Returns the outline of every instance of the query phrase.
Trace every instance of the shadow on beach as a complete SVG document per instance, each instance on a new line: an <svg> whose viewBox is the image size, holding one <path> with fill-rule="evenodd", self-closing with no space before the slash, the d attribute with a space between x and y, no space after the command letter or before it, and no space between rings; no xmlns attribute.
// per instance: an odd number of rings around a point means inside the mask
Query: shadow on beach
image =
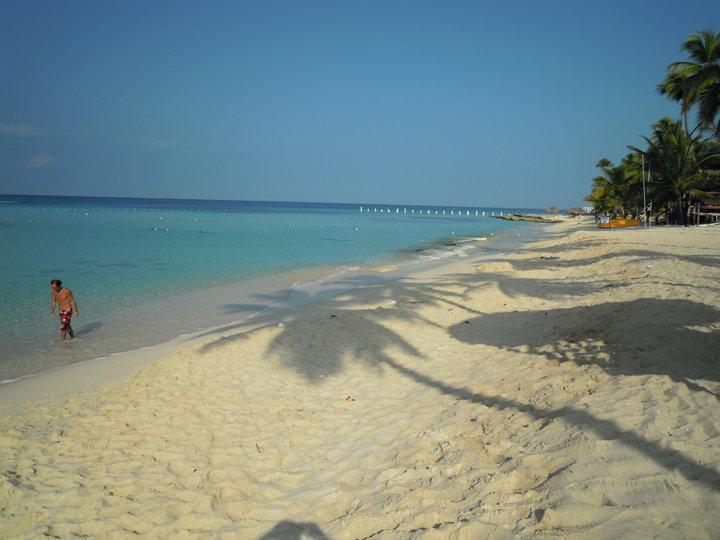
<svg viewBox="0 0 720 540"><path fill-rule="evenodd" d="M316 523L288 521L280 521L273 528L258 538L258 540L300 540L304 539L311 540L329 540L329 537L323 533L322 529Z"/></svg>
<svg viewBox="0 0 720 540"><path fill-rule="evenodd" d="M643 263L662 260L681 261L714 268L720 267L720 257L692 255L671 255L648 250L631 250L616 254L601 255L593 257L576 259L535 258L509 261L515 270L523 271L590 266L599 262L608 260L612 258L620 258L629 259L628 263Z"/></svg>
<svg viewBox="0 0 720 540"><path fill-rule="evenodd" d="M449 328L452 337L466 343L487 345L507 350L541 355L559 362L571 361L579 365L596 364L612 375L630 376L637 375L664 375L693 389L707 392L720 399L718 395L688 380L694 378L720 381L720 360L717 349L719 336L708 325L720 324L720 311L708 305L688 300L647 298L632 301L534 311L487 314Z"/></svg>
<svg viewBox="0 0 720 540"><path fill-rule="evenodd" d="M268 305L276 305L286 303L289 291L280 291L276 293L255 295L256 304L225 304L223 308L227 314L244 314L255 312L264 314L223 327L222 333L228 335L203 345L201 351L205 353L219 346L223 346L233 341L246 339L245 331L268 324L275 324L278 320L291 318L298 313L298 307L313 304L322 301L326 311L339 310L359 313L368 304L394 303L393 310L376 309L371 310L375 321L380 321L386 318L421 322L435 326L435 323L419 315L415 307L422 304L439 305L460 309L470 314L479 314L483 312L474 309L465 304L468 295L452 290L453 284L444 285L406 278L367 285L368 276L362 275L338 280L333 289L323 291L318 296L301 290L293 292L293 305L268 310ZM202 337L216 334L215 329L195 336ZM374 328L379 326L377 322L371 322Z"/></svg>
<svg viewBox="0 0 720 540"><path fill-rule="evenodd" d="M530 414L538 419L556 419L594 434L601 439L618 441L668 469L676 468L687 479L701 483L714 490L720 490L720 474L710 467L698 463L680 451L667 448L630 430L623 430L615 422L598 418L588 411L569 406L544 409L531 404L456 387L398 362L392 356L393 349L418 358L424 355L399 335L382 324L387 321L420 322L444 329L454 339L467 344L480 344L506 350L541 355L558 362L573 362L579 365L596 364L613 376L665 375L695 391L716 394L689 379L696 377L720 382L720 360L717 355L717 331L707 326L720 323L720 311L703 303L680 299L640 299L632 301L533 311L485 313L466 305L470 294L485 286L495 286L508 297L527 296L543 299L555 297L579 299L603 288L607 282L601 278L593 281L538 279L482 272L447 277L444 281L427 282L406 278L351 290L346 281L336 298L323 298L323 315L319 318L288 323L271 342L267 351L280 357L283 366L303 376L312 384L322 384L325 376L342 372L345 362L363 361L375 370L392 369L421 385L461 400L502 409L509 408ZM418 304L440 306L472 316L467 321L445 328L421 315ZM204 353L233 341L247 339L243 323L231 329L239 333L212 341L201 348ZM252 309L252 305L227 304L228 311ZM278 321L277 314L260 322ZM540 260L550 268L555 260ZM306 305L314 300L309 297L301 299ZM288 310L283 313L289 317L294 311ZM262 296L263 302L275 300Z"/></svg>
<svg viewBox="0 0 720 540"><path fill-rule="evenodd" d="M653 260L670 260L681 261L716 268L720 266L720 256L714 255L704 255L672 254L645 249L634 249L615 253L611 253L585 258L541 258L541 257L509 261L515 270L521 271L558 268L568 268L593 265L598 262L620 257L630 259L635 262L649 262ZM581 240L551 247L538 246L525 248L527 253L537 253L559 255L590 248L605 247L612 248L613 243L606 240ZM707 248L694 247L693 249L704 249L711 251Z"/></svg>
<svg viewBox="0 0 720 540"><path fill-rule="evenodd" d="M656 443L647 440L632 431L621 430L614 421L600 419L585 410L581 410L568 406L552 409L543 409L536 406L497 396L490 396L449 385L430 376L399 364L391 360L388 365L422 385L434 388L444 394L465 401L484 405L489 408L509 408L532 415L536 420L548 420L558 419L569 425L573 425L593 433L599 440L615 440L641 453L654 462L667 469L677 468L682 475L689 480L699 482L714 490L720 490L720 475L716 470L697 463L679 451L664 448Z"/></svg>

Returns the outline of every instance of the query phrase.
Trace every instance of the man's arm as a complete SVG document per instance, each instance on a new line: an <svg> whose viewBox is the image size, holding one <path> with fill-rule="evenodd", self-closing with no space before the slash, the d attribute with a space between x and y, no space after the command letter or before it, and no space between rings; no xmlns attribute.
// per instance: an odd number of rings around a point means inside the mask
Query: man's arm
<svg viewBox="0 0 720 540"><path fill-rule="evenodd" d="M70 297L72 304L73 313L75 317L79 317L79 310L73 293L70 290Z"/></svg>
<svg viewBox="0 0 720 540"><path fill-rule="evenodd" d="M58 301L57 300L56 294L52 290L51 292L50 315L53 317L55 316L55 305L56 307Z"/></svg>

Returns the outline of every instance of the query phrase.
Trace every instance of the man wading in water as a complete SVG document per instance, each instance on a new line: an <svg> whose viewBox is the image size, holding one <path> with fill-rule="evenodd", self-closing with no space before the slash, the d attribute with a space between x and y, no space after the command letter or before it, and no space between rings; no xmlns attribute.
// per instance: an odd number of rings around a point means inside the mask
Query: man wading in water
<svg viewBox="0 0 720 540"><path fill-rule="evenodd" d="M75 338L71 325L71 317L74 315L79 318L79 310L73 294L71 290L67 288L63 288L61 280L53 279L50 284L51 294L50 314L54 319L55 313L55 307L57 304L59 308L60 324L59 328L60 334L60 340L64 341L67 333L71 338Z"/></svg>

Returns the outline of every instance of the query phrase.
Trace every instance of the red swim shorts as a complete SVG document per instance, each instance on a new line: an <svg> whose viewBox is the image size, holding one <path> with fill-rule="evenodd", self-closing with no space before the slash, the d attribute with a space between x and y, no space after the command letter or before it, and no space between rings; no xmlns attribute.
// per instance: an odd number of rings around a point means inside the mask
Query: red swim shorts
<svg viewBox="0 0 720 540"><path fill-rule="evenodd" d="M59 328L61 332L67 332L70 327L70 325L72 314L72 308L67 310L61 310L59 315L60 319L60 324Z"/></svg>

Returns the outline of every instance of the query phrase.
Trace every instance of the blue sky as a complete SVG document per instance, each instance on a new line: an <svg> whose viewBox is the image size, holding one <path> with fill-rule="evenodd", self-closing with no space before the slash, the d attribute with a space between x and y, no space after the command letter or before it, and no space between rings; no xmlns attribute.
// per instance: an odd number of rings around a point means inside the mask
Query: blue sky
<svg viewBox="0 0 720 540"><path fill-rule="evenodd" d="M521 2L158 2L5 1L0 27L0 193L477 205L482 206L573 206L581 203L601 157L618 160L661 115L677 116L677 106L658 96L655 89L668 63L680 59L679 46L687 35L702 28L720 29L720 10L715 2L665 0L628 2L533 1Z"/></svg>

